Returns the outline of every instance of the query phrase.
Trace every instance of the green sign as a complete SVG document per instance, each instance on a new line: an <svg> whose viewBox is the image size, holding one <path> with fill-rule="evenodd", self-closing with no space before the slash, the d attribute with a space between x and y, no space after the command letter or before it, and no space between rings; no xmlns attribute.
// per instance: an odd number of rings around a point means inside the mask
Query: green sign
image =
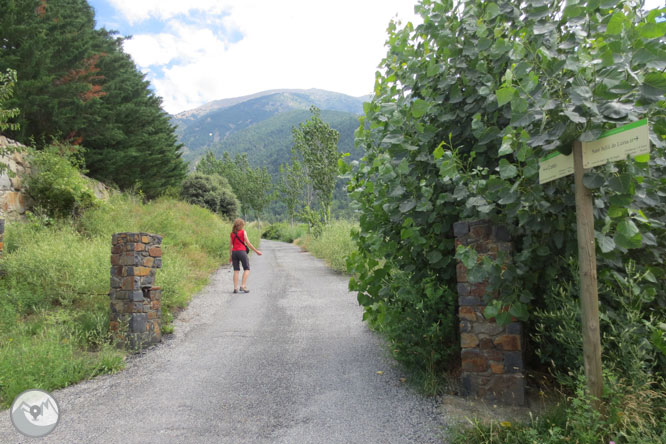
<svg viewBox="0 0 666 444"><path fill-rule="evenodd" d="M627 156L635 157L649 153L650 149L648 122L646 118L608 131L602 134L600 138L591 142L582 142L583 165L585 169L591 168L615 161L625 160ZM539 161L539 183L542 184L573 174L574 168L573 156L555 152L546 156Z"/></svg>
<svg viewBox="0 0 666 444"><path fill-rule="evenodd" d="M615 161L625 160L628 156L635 157L640 155L649 153L650 147L648 125L647 118L639 121L611 130L601 135L601 137L595 141L583 143L583 165L585 169L591 168Z"/></svg>
<svg viewBox="0 0 666 444"><path fill-rule="evenodd" d="M566 176L572 174L574 170L573 155L565 155L558 152L554 152L543 158L539 163L539 183L543 184Z"/></svg>

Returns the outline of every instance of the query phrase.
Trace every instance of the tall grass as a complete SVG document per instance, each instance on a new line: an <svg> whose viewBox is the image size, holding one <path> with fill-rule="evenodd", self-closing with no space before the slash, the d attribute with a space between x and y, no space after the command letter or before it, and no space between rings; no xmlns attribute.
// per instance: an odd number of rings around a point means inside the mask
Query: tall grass
<svg viewBox="0 0 666 444"><path fill-rule="evenodd" d="M163 287L163 331L170 331L171 312L186 305L194 294L205 285L211 272L227 260L230 224L207 210L172 199L162 199L146 204L130 196L118 194L98 207L85 212L76 220L33 217L27 222L7 223L4 254L0 259L0 268L5 274L0 280L0 405L7 406L17 394L28 388L55 389L101 373L116 371L123 367L123 354L112 346L108 331L110 250L112 234L118 232L148 232L163 236L163 268L157 272L156 285ZM249 226L249 236L259 242L259 231Z"/></svg>
<svg viewBox="0 0 666 444"><path fill-rule="evenodd" d="M308 234L299 239L298 244L300 245L317 257L325 260L332 269L341 272L346 272L346 260L349 254L355 250L356 246L351 238L351 231L358 228L358 224L352 222L341 220L337 220L325 226L321 235L318 238Z"/></svg>

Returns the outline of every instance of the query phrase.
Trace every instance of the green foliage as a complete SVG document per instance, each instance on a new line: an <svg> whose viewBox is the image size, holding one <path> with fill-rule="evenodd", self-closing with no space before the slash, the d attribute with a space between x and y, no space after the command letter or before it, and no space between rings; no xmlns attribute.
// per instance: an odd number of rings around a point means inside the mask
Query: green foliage
<svg viewBox="0 0 666 444"><path fill-rule="evenodd" d="M255 165L266 165L272 174L276 174L279 164L290 154L292 134L291 128L306 120L309 116L308 108L313 105L323 110L322 118L341 133L339 150L353 150L353 134L358 125L357 117L362 113L362 98L354 98L341 94L318 90L299 91L289 91L223 100L210 103L198 110L174 116L173 120L180 127L181 139L188 149L185 157L189 160L196 160L209 148L220 158L225 151L233 155L246 152L251 159L256 159Z"/></svg>
<svg viewBox="0 0 666 444"><path fill-rule="evenodd" d="M55 311L51 313L40 313L40 320L32 323L18 324L10 331L3 327L0 336L0 406L9 407L12 401L22 392L30 388L39 388L48 391L68 386L81 380L101 374L116 372L124 367L123 355L112 344L104 344L94 353L84 353L87 347L85 343L86 335L82 327L70 313L63 311Z"/></svg>
<svg viewBox="0 0 666 444"><path fill-rule="evenodd" d="M455 265L452 223L467 219L491 219L508 227L517 252L512 257L478 263L471 272L480 280L487 278L503 305L511 305L513 312L526 317L530 306L543 304L540 297L567 266L566 259L576 255L574 198L571 177L538 185L538 158L554 150L569 153L573 140L593 140L603 131L642 118L648 118L653 149L649 162L632 160L593 169L594 199L600 282L612 282L612 273L625 274L623 262L634 259L639 273L650 272L655 279L641 283L643 291L654 292L654 308L666 306L664 266L666 189L664 155L666 120L662 80L666 57L663 47L665 24L656 22L657 12L644 13L631 2L505 1L422 1L415 7L424 20L420 26L390 24L387 55L376 78L375 95L366 108L356 139L367 154L354 171L349 189L361 212L359 233L355 236L359 252L350 262L351 289L357 291L369 319L379 321L389 309L394 315L391 321L407 332L415 317L402 307L416 307L428 292L427 283L435 281L440 289L437 301L428 305L430 327L440 327L443 336L432 353L450 354L455 346ZM428 326L423 323L414 334L428 332ZM438 359L438 367L447 367L446 359ZM376 258L386 259L380 267Z"/></svg>
<svg viewBox="0 0 666 444"><path fill-rule="evenodd" d="M265 166L277 184L280 176L280 167L284 164L285 160L290 158L293 145L292 128L297 127L311 116L307 110L297 110L279 113L268 119L254 124L247 128L237 131L233 131L218 143L214 143L210 148L211 152L222 160L227 152L232 159L239 155L245 153L252 167ZM355 114L324 109L321 113L321 119L340 134L337 151L350 153L350 160L359 160L362 152L354 146L354 133L358 126L358 118ZM339 216L344 213L351 218L351 211L344 181L338 179L333 195L332 212ZM288 210L281 200L274 200L265 209L266 216L281 219L288 217ZM188 144L190 151L185 157L193 159L198 151ZM190 122L185 122L192 128L201 126L203 132L204 122L195 119L200 125ZM307 203L312 206L314 197L310 191ZM203 154L200 164L206 159L209 154ZM210 138L209 133L205 137Z"/></svg>
<svg viewBox="0 0 666 444"><path fill-rule="evenodd" d="M315 238L318 238L323 232L325 226L324 222L325 218L321 211L316 211L310 208L307 204L297 215L299 219L307 223L308 227L308 232L312 233Z"/></svg>
<svg viewBox="0 0 666 444"><path fill-rule="evenodd" d="M210 150L197 165L196 170L201 173L211 175L217 175L227 180L241 204L242 211L246 219L251 210L256 217L260 217L265 208L274 199L272 178L266 168L251 168L246 154L237 155L232 159L229 153L225 152L222 159L217 159Z"/></svg>
<svg viewBox="0 0 666 444"><path fill-rule="evenodd" d="M540 359L550 366L563 388L570 394L559 406L527 424L517 424L507 427L496 424L484 425L477 424L471 429L460 431L454 442L475 442L556 443L563 442L596 443L614 441L618 443L643 443L662 442L666 436L666 387L662 376L665 370L662 351L649 341L651 331L658 329L651 304L654 294L643 290L641 283L649 276L637 272L635 263L629 261L625 266L625 274L614 273L615 280L606 282L600 291L604 301L600 305L604 365L605 369L602 413L595 411L586 396L583 375L581 324L578 296L577 262L570 259L567 271L545 296L545 308L536 310L533 315L535 326L532 338Z"/></svg>
<svg viewBox="0 0 666 444"><path fill-rule="evenodd" d="M584 379L580 376L577 381L575 392L545 414L531 419L528 423L492 422L485 424L471 420L472 427L459 427L453 431L451 444L502 444L506 443L519 444L558 444L566 442L581 444L594 444L614 442L618 444L632 443L647 444L662 442L666 439L666 385L662 382L651 382L646 385L635 386L606 373L604 384L604 400L608 410L603 414L593 409L592 404L586 395Z"/></svg>
<svg viewBox="0 0 666 444"><path fill-rule="evenodd" d="M180 148L167 114L161 108L161 100L150 91L149 85L130 57L122 51L122 40L105 29L95 30L94 9L84 0L49 0L48 4L41 4L34 0L0 0L0 39L3 43L0 55L0 71L10 68L15 69L19 78L14 96L6 105L21 108L17 121L20 126L9 131L9 136L27 145L46 146L54 139L85 146L86 167L91 176L124 189L140 188L147 197L160 195L162 188L179 183L184 176L186 167L180 156Z"/></svg>
<svg viewBox="0 0 666 444"><path fill-rule="evenodd" d="M662 314L653 306L655 292L645 291L644 282L649 276L645 273L638 273L635 262L629 261L625 266L625 273L613 273L614 280L604 282L600 290L600 327L602 339L604 367L613 370L614 374L621 375L633 385L639 387L651 380L654 374L666 376L666 355L659 347L660 343L651 341L654 332L661 333L658 318ZM566 381L571 370L581 368L583 363L582 357L581 317L577 263L573 258L568 269L544 296L544 307L533 311L534 325L532 340L541 363L548 364L561 381Z"/></svg>
<svg viewBox="0 0 666 444"><path fill-rule="evenodd" d="M184 200L190 203L201 206L230 220L236 218L240 212L240 204L234 194L228 182L222 177L218 175L207 175L199 173L195 173L187 177L183 183L181 195Z"/></svg>
<svg viewBox="0 0 666 444"><path fill-rule="evenodd" d="M51 145L44 150L31 154L30 161L34 172L26 179L26 192L33 201L35 206L51 217L65 217L79 214L85 209L96 205L97 199L87 180L78 169L77 148L72 146L64 145Z"/></svg>
<svg viewBox="0 0 666 444"><path fill-rule="evenodd" d="M232 156L242 153L247 153L253 164L266 166L271 174L275 176L279 172L279 167L290 155L293 145L293 128L308 120L311 115L307 110L298 110L279 113L268 119L254 124L247 128L230 134L218 143L213 144L210 148L217 157L222 157L224 152L229 152ZM338 145L338 152L349 152L354 160L358 160L362 153L354 145L354 133L358 126L358 116L354 114L321 109L321 118L340 134Z"/></svg>
<svg viewBox="0 0 666 444"><path fill-rule="evenodd" d="M13 95L13 90L17 79L15 71L8 68L5 73L0 72L0 135L6 130L13 130L15 131L19 129L19 123L13 123L10 121L19 115L19 108L5 109L5 104ZM12 149L7 147L2 147L0 150L0 156L4 156L12 152ZM0 174L7 170L7 166L4 162L0 162Z"/></svg>
<svg viewBox="0 0 666 444"><path fill-rule="evenodd" d="M303 224L295 225L284 223L273 223L265 229L262 234L262 238L273 240L278 240L284 242L291 243L305 235L307 232L307 226Z"/></svg>
<svg viewBox="0 0 666 444"><path fill-rule="evenodd" d="M343 220L335 220L323 227L320 236L304 235L298 243L315 256L324 259L331 268L339 272L344 272L346 269L346 259L354 252L356 248L351 238L351 231L357 229L357 224Z"/></svg>
<svg viewBox="0 0 666 444"><path fill-rule="evenodd" d="M5 73L0 72L0 133L8 129L15 131L19 129L19 125L16 123L11 123L10 120L14 118L19 114L19 108L8 109L4 109L5 103L12 98L15 85L17 80L16 71L8 68Z"/></svg>
<svg viewBox="0 0 666 444"><path fill-rule="evenodd" d="M49 390L69 385L82 379L122 368L122 356L112 350L108 330L109 258L112 234L118 232L148 232L163 235L163 267L157 272L156 283L163 288L163 331L171 331L172 311L187 304L191 297L207 283L209 274L227 260L230 224L206 209L171 199L159 199L146 204L125 195L113 195L107 203L85 211L76 220L66 219L51 220L45 217L31 216L27 222L13 222L6 225L5 248L0 265L5 274L0 281L0 363L0 404L7 407L16 394L28 388L37 387ZM250 238L258 239L259 233L251 225L248 229Z"/></svg>
<svg viewBox="0 0 666 444"><path fill-rule="evenodd" d="M304 190L304 185L307 179L303 170L300 162L294 159L291 164L280 165L280 175L278 185L278 192L280 193L281 201L285 204L287 211L287 215L292 225L294 221L294 216L299 205L302 201Z"/></svg>
<svg viewBox="0 0 666 444"><path fill-rule="evenodd" d="M105 30L98 30L95 50L101 55L98 62L99 74L105 79L98 99L90 100L90 110L86 120L77 133L81 138L85 151L86 166L90 176L115 185L124 190L131 189L140 190L148 198L159 196L170 187L179 186L186 174L186 164L181 158L181 148L168 114L161 107L161 98L154 95L144 74L140 72L129 55L123 52L122 46L124 40Z"/></svg>
<svg viewBox="0 0 666 444"><path fill-rule="evenodd" d="M330 222L330 211L333 193L337 179L338 163L340 156L337 150L337 145L340 134L321 119L320 110L313 106L310 111L312 115L311 119L293 129L293 136L294 142L293 153L301 157L304 171L323 210L324 223Z"/></svg>

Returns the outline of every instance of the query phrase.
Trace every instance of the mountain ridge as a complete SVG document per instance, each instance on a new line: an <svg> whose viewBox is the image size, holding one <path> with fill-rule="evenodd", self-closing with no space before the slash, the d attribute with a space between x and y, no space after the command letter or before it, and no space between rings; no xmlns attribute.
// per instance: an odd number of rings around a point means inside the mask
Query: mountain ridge
<svg viewBox="0 0 666 444"><path fill-rule="evenodd" d="M301 89L293 89L285 88L283 89L271 89L247 95L229 98L217 99L206 103L198 107L180 112L171 116L177 119L189 119L196 118L214 111L224 108L230 107L243 102L264 96L282 93L330 93L348 97L363 101L369 99L372 95L352 96L347 94L334 92L317 88Z"/></svg>
<svg viewBox="0 0 666 444"><path fill-rule="evenodd" d="M259 157L254 160L259 164L276 164L275 156L266 147L270 146L272 140L261 140L251 135L254 127L258 134L271 138L262 126L256 126L277 116L295 111L307 112L311 106L315 106L324 112L333 112L345 114L348 121L357 119L363 112L363 103L369 96L355 97L319 89L285 89L264 91L250 95L214 101L195 109L172 116L172 121L177 127L177 135L184 146L183 158L190 162L195 161L211 148L217 155L221 154L220 147L227 145L224 151L239 152L237 148L224 142L238 142L250 151L257 151L246 141L253 140L263 148L258 150L269 158ZM284 145L291 142L291 127L305 119L275 119L270 125L282 124L291 126L279 129L280 139L276 146L281 146L280 154L285 154ZM345 123L344 130L350 134L341 134L341 140L353 138L353 130L351 125ZM341 115L336 115L335 120L340 121ZM243 132L242 138L233 136ZM344 149L348 149L350 144L346 143Z"/></svg>

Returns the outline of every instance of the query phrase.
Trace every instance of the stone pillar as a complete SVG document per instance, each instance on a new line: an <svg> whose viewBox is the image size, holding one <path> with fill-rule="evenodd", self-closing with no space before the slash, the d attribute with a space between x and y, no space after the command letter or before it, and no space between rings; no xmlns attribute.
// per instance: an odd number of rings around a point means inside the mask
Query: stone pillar
<svg viewBox="0 0 666 444"><path fill-rule="evenodd" d="M130 349L136 351L147 345L161 341L161 289L154 286L156 271L162 264L161 236L144 233L117 233L112 236L110 308L110 330Z"/></svg>
<svg viewBox="0 0 666 444"><path fill-rule="evenodd" d="M487 302L495 296L487 291L487 283L469 283L467 277L467 268L461 263L457 263L457 287L459 298L459 312L461 345L462 378L464 388L468 395L492 402L514 405L525 405L525 382L524 375L522 326L514 319L507 326L499 326L494 319L487 320L482 314ZM509 234L504 227L495 226L487 221L454 223L454 233L457 245L471 246L481 257L486 255L496 258L499 251L510 254L512 247Z"/></svg>

